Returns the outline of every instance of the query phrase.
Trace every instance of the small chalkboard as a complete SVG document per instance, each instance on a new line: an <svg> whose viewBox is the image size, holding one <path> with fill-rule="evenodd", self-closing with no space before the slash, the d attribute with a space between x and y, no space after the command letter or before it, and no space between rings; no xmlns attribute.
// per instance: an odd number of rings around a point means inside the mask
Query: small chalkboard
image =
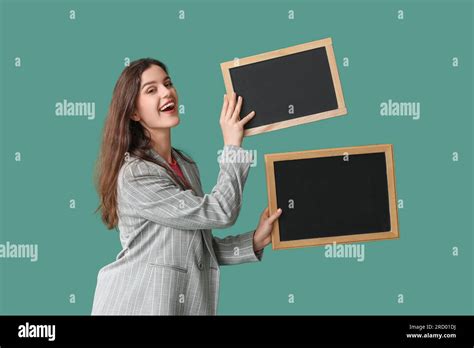
<svg viewBox="0 0 474 348"><path fill-rule="evenodd" d="M320 40L243 58L239 58L220 64L227 94L234 92L243 97L243 101L240 116L244 117L253 110L257 114L245 125L244 135L248 136L347 114L331 38Z"/></svg>
<svg viewBox="0 0 474 348"><path fill-rule="evenodd" d="M273 249L278 249L320 245L334 243L342 243L399 238L393 155L393 145L370 145L364 146L339 148L275 154L266 154L265 159L270 215L280 208L284 211L275 224L272 233L272 241Z"/></svg>

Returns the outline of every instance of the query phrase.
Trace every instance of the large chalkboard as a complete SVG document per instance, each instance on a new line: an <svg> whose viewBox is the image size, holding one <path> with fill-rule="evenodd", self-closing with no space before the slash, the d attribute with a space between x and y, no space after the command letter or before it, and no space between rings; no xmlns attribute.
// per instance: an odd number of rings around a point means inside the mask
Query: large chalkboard
<svg viewBox="0 0 474 348"><path fill-rule="evenodd" d="M329 38L257 55L233 60L221 64L222 71L227 93L233 92L243 97L241 112L241 118L254 110L256 114L251 121L245 125L245 136L252 135L346 114L346 110L332 45L332 40Z"/></svg>
<svg viewBox="0 0 474 348"><path fill-rule="evenodd" d="M284 211L275 225L273 236L273 249L318 245L336 242L352 242L379 239L398 238L398 225L392 144L366 146L265 155L270 212L274 212L278 207Z"/></svg>

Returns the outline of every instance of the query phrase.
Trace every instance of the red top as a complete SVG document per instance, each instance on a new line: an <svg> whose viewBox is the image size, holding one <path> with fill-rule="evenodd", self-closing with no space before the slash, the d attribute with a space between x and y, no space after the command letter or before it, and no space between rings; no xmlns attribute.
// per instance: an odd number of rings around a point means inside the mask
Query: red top
<svg viewBox="0 0 474 348"><path fill-rule="evenodd" d="M188 183L187 182L176 160L172 157L172 163L168 162L169 165L178 176L186 183Z"/></svg>

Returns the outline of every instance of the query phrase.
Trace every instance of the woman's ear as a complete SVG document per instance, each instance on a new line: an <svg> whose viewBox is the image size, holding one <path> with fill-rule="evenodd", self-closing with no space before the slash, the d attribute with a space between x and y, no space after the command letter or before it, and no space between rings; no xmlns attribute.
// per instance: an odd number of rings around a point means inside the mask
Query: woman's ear
<svg viewBox="0 0 474 348"><path fill-rule="evenodd" d="M140 118L136 112L134 112L131 117L131 119L135 121L139 121L140 119Z"/></svg>

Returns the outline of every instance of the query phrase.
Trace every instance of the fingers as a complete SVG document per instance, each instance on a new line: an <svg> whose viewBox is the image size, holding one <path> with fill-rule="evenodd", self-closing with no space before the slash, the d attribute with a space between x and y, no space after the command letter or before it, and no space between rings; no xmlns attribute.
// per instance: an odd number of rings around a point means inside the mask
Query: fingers
<svg viewBox="0 0 474 348"><path fill-rule="evenodd" d="M272 241L272 239L271 230L267 237L266 236L263 240L263 245L265 246L269 245Z"/></svg>
<svg viewBox="0 0 474 348"><path fill-rule="evenodd" d="M238 96L237 101L237 105L236 103L235 109L234 109L232 114L231 117L233 120L238 121L239 119L240 112L242 104L242 97L240 96Z"/></svg>
<svg viewBox="0 0 474 348"><path fill-rule="evenodd" d="M230 97L230 99L229 104L226 113L226 119L230 119L231 118L235 108L236 102L236 94L234 91Z"/></svg>
<svg viewBox="0 0 474 348"><path fill-rule="evenodd" d="M225 94L222 108L221 112L220 121L221 125L229 121L233 124L237 124L239 127L243 128L245 124L249 122L255 115L255 111L252 111L247 115L244 118L240 119L240 113L243 101L243 99L241 96L237 96L235 92L231 92L233 93L229 96Z"/></svg>
<svg viewBox="0 0 474 348"><path fill-rule="evenodd" d="M267 206L261 214L260 219L260 223L264 222L267 218L268 220L269 214L269 209Z"/></svg>
<svg viewBox="0 0 474 348"><path fill-rule="evenodd" d="M279 208L279 209L268 218L267 222L271 224L277 220L281 214L282 213L282 209Z"/></svg>
<svg viewBox="0 0 474 348"><path fill-rule="evenodd" d="M221 113L220 119L223 120L224 116L226 115L229 102L228 101L227 95L225 93L224 97Z"/></svg>
<svg viewBox="0 0 474 348"><path fill-rule="evenodd" d="M221 112L221 118L220 116L221 121L229 120L233 120L238 123L242 126L249 122L255 115L255 111L250 112L248 115L241 119L239 118L243 100L244 99L240 96L237 97L237 94L233 91L232 94L228 96L228 94L224 95L224 100Z"/></svg>
<svg viewBox="0 0 474 348"><path fill-rule="evenodd" d="M255 111L250 112L249 114L239 121L239 122L242 126L244 125L252 119L255 115Z"/></svg>

